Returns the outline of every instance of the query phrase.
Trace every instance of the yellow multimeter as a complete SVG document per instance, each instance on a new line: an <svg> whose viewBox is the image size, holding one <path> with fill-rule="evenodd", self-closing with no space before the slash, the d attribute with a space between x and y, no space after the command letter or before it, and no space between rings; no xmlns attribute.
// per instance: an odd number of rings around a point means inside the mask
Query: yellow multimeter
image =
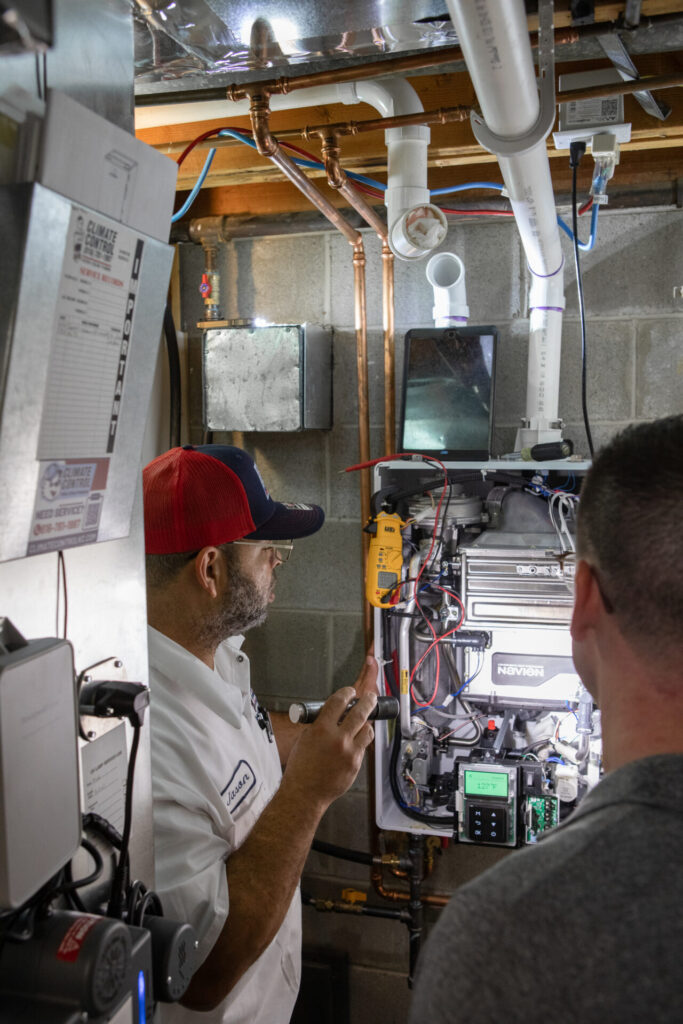
<svg viewBox="0 0 683 1024"><path fill-rule="evenodd" d="M367 562L366 585L366 598L371 605L381 608L391 607L398 597L398 585L400 581L403 562L403 553L402 530L406 525L399 515L395 513L379 512L373 522ZM391 593L393 601L385 601L386 596Z"/></svg>

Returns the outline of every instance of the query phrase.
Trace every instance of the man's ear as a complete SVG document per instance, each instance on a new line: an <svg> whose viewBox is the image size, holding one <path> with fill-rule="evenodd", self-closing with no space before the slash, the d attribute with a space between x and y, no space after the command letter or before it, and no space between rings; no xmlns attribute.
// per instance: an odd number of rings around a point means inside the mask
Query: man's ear
<svg viewBox="0 0 683 1024"><path fill-rule="evenodd" d="M219 590L218 578L222 570L222 566L219 549L214 546L208 546L200 550L193 563L195 579L201 588L212 598L217 598Z"/></svg>
<svg viewBox="0 0 683 1024"><path fill-rule="evenodd" d="M596 578L590 565L583 558L577 562L574 589L574 605L570 630L573 641L580 641L584 639L588 631L594 628L603 609Z"/></svg>

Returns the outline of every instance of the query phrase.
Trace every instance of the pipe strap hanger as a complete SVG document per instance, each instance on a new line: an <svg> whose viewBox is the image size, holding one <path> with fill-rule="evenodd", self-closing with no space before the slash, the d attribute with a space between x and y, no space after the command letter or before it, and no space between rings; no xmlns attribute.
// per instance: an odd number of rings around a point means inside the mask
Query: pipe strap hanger
<svg viewBox="0 0 683 1024"><path fill-rule="evenodd" d="M554 62L553 0L539 0L538 64L539 68L539 113L535 123L527 132L513 138L501 136L489 129L482 116L473 110L470 114L471 126L475 137L481 146L491 153L500 157L510 157L524 153L532 149L550 134L556 118L556 104Z"/></svg>

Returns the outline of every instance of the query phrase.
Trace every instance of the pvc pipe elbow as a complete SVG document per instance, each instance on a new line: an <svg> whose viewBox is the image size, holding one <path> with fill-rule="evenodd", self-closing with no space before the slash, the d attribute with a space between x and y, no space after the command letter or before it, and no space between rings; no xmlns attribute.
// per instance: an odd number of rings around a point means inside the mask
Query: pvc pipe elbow
<svg viewBox="0 0 683 1024"><path fill-rule="evenodd" d="M469 309L466 298L465 269L463 262L456 254L449 252L440 252L431 257L426 268L426 277L434 292L433 318L437 327L445 327L455 324L465 324L469 316Z"/></svg>

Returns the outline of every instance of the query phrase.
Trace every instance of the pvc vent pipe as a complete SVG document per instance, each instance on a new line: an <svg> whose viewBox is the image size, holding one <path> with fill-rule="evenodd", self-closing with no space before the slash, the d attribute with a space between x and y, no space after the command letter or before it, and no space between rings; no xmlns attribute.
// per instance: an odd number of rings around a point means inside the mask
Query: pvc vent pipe
<svg viewBox="0 0 683 1024"><path fill-rule="evenodd" d="M515 443L515 450L538 443L562 440L561 423L558 413L562 319L564 306L563 261L548 157L544 137L526 142L527 133L532 133L541 109L526 19L526 11L522 0L476 0L447 0L447 4L487 128L498 137L498 161L513 210L531 275L529 350L525 415Z"/></svg>
<svg viewBox="0 0 683 1024"><path fill-rule="evenodd" d="M390 128L385 131L385 143L387 147L387 186L385 194L389 244L396 257L407 261L424 258L442 244L447 234L448 222L443 212L430 201L430 193L427 182L427 151L431 136L429 127L424 125L413 125L400 128ZM424 108L414 88L404 79L372 81L352 83L339 87L345 103L350 102L352 97L373 106L384 117L423 112Z"/></svg>
<svg viewBox="0 0 683 1024"><path fill-rule="evenodd" d="M449 252L441 252L432 256L426 267L426 277L434 292L433 318L436 327L456 326L465 324L470 316L466 298L465 269L463 262L456 254Z"/></svg>

